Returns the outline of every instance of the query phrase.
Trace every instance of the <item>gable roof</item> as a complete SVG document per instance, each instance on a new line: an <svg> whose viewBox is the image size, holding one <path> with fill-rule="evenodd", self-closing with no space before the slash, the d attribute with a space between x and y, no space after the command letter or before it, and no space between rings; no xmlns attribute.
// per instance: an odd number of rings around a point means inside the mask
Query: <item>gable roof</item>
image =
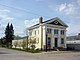
<svg viewBox="0 0 80 60"><path fill-rule="evenodd" d="M63 22L60 18L57 17L50 19L41 23L46 24L47 24L52 22L56 20L61 24L62 24L62 26L68 27L68 25ZM30 27L33 27L40 25L38 24L40 23L37 24Z"/></svg>

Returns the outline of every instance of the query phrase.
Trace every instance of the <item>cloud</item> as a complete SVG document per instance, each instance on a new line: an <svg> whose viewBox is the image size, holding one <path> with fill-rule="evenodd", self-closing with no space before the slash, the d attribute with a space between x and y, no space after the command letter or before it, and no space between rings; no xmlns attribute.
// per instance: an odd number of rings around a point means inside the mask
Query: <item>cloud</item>
<svg viewBox="0 0 80 60"><path fill-rule="evenodd" d="M66 24L69 26L67 30L67 35L75 35L79 33L80 31L80 27L79 29L80 25L80 13L79 15L80 9L80 0L75 0L73 1L69 3L70 2L66 3L62 3L57 5L56 7L56 11L62 14L63 17L63 14L66 18L67 17L71 20L67 20L67 18L65 20L69 22L69 23Z"/></svg>
<svg viewBox="0 0 80 60"><path fill-rule="evenodd" d="M7 23L14 19L11 15L10 16L11 11L6 9L0 9L0 37L3 37L4 35L5 27Z"/></svg>
<svg viewBox="0 0 80 60"><path fill-rule="evenodd" d="M10 10L4 9L2 10L0 10L0 12L12 12Z"/></svg>
<svg viewBox="0 0 80 60"><path fill-rule="evenodd" d="M67 30L67 35L74 35L80 33L80 27L79 29L80 25L80 24L75 24L71 23L73 24L68 24L69 26Z"/></svg>
<svg viewBox="0 0 80 60"><path fill-rule="evenodd" d="M0 14L0 20L10 20L14 19L14 18L8 15L6 15L2 14L4 15Z"/></svg>
<svg viewBox="0 0 80 60"><path fill-rule="evenodd" d="M3 37L4 36L5 26L7 25L3 24L0 24L0 37Z"/></svg>
<svg viewBox="0 0 80 60"><path fill-rule="evenodd" d="M75 17L74 16L78 17L76 16L80 16L79 11L80 13L80 0L75 0L69 3L65 3L59 4L56 6L56 11L67 15L71 16Z"/></svg>
<svg viewBox="0 0 80 60"><path fill-rule="evenodd" d="M76 10L76 7L72 4L71 3L69 4L66 3L58 5L57 10L58 11L64 13L64 14L69 15L74 14Z"/></svg>
<svg viewBox="0 0 80 60"><path fill-rule="evenodd" d="M4 9L2 10L0 10L0 20L10 20L15 19L8 14L12 11Z"/></svg>
<svg viewBox="0 0 80 60"><path fill-rule="evenodd" d="M39 23L39 18L35 19L29 20L25 20L24 22L27 28L28 27L33 26L34 25L38 23Z"/></svg>

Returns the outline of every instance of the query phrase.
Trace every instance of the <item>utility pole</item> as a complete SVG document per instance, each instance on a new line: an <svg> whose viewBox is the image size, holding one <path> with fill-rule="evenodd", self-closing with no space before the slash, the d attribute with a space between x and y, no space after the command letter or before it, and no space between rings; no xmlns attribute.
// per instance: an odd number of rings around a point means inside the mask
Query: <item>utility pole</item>
<svg viewBox="0 0 80 60"><path fill-rule="evenodd" d="M46 53L47 51L47 31L46 33Z"/></svg>
<svg viewBox="0 0 80 60"><path fill-rule="evenodd" d="M27 52L28 50L28 35L27 37Z"/></svg>

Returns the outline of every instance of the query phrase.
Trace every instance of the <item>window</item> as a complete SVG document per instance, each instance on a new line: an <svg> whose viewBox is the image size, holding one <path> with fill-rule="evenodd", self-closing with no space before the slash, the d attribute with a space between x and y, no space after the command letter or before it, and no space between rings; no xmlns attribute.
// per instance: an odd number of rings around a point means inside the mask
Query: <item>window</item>
<svg viewBox="0 0 80 60"><path fill-rule="evenodd" d="M51 29L47 29L47 32L50 33L51 33Z"/></svg>
<svg viewBox="0 0 80 60"><path fill-rule="evenodd" d="M35 34L36 36L36 32L35 30Z"/></svg>
<svg viewBox="0 0 80 60"><path fill-rule="evenodd" d="M48 37L48 41L47 42L48 46L46 47L50 48L51 44L51 39L52 38Z"/></svg>
<svg viewBox="0 0 80 60"><path fill-rule="evenodd" d="M64 38L61 38L61 44L64 44Z"/></svg>
<svg viewBox="0 0 80 60"><path fill-rule="evenodd" d="M54 34L58 34L58 29L54 29Z"/></svg>
<svg viewBox="0 0 80 60"><path fill-rule="evenodd" d="M39 31L38 29L38 33L39 35Z"/></svg>
<svg viewBox="0 0 80 60"><path fill-rule="evenodd" d="M48 38L48 44L50 44L51 40L52 39Z"/></svg>
<svg viewBox="0 0 80 60"><path fill-rule="evenodd" d="M61 35L64 35L64 30L61 30Z"/></svg>

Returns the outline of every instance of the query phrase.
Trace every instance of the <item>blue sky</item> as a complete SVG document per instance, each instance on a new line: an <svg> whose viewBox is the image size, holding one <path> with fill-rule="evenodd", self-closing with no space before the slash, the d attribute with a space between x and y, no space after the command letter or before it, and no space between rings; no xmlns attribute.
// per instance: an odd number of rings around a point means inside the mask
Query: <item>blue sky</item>
<svg viewBox="0 0 80 60"><path fill-rule="evenodd" d="M61 19L69 26L67 30L67 35L75 35L79 33L80 31L80 27L79 29L80 25L80 12L79 14L80 10L80 0L0 0L0 37L4 36L4 34L5 26L6 26L8 22L13 24L15 33L15 35L25 36L25 32L24 32L26 27L28 27L37 23L38 23L39 20L38 20L41 15L44 19L44 20L48 20L55 17L59 17Z"/></svg>

